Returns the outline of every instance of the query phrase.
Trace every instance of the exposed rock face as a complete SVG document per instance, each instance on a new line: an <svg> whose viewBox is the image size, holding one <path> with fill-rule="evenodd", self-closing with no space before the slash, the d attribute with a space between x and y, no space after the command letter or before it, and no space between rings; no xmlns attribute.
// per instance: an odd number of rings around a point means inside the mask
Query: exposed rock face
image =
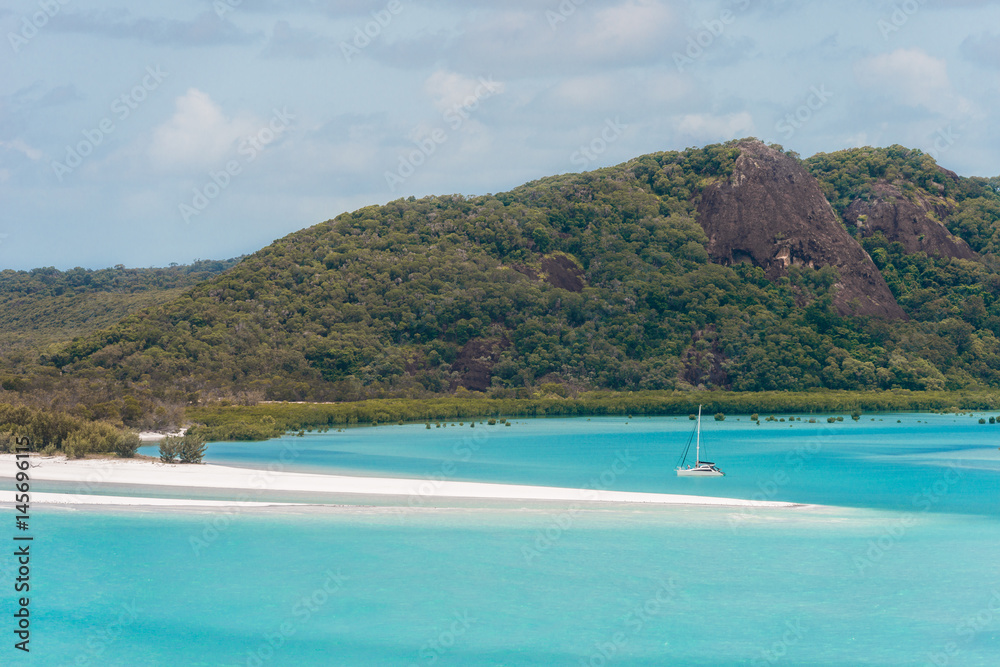
<svg viewBox="0 0 1000 667"><path fill-rule="evenodd" d="M794 159L770 148L757 140L740 143L741 152L729 181L712 184L705 189L698 208L698 220L709 238L708 251L714 261L728 265L748 261L763 268L771 280L781 277L792 264L814 267L833 266L839 271L840 277L834 301L840 313L902 319L906 317L870 257L842 226L816 180Z"/></svg>
<svg viewBox="0 0 1000 667"><path fill-rule="evenodd" d="M470 390L485 392L491 385L492 371L504 349L510 346L509 340L504 339L472 339L462 349L451 367L452 371L460 374L459 378L453 381L450 390L462 386Z"/></svg>
<svg viewBox="0 0 1000 667"><path fill-rule="evenodd" d="M861 235L869 236L881 231L889 241L902 243L907 253L923 252L932 255L970 260L976 259L977 255L963 240L952 235L939 220L950 214L949 207L942 201L935 202L922 198L912 201L896 186L883 182L875 188L876 200L855 200L848 208L844 216L846 221L857 226Z"/></svg>
<svg viewBox="0 0 1000 667"><path fill-rule="evenodd" d="M544 257L541 263L546 282L558 288L565 289L572 292L582 292L584 285L584 273L567 257L559 255Z"/></svg>

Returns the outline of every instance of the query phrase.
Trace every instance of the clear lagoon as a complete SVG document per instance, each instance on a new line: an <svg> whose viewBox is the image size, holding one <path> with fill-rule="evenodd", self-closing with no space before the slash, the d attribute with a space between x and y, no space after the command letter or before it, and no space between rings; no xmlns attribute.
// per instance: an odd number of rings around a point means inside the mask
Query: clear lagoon
<svg viewBox="0 0 1000 667"><path fill-rule="evenodd" d="M256 443L210 444L208 462L299 471L484 481L782 500L824 506L788 510L602 505L588 510L560 504L466 501L443 508L422 500L401 509L382 499L337 500L343 506L227 511L51 508L34 516L32 660L20 662L5 648L3 664L58 665L831 665L1000 665L1000 425L980 425L967 415L865 415L860 422L750 422L747 416L703 423L707 453L728 475L720 479L678 479L672 472L693 424L685 418L516 419L512 427L480 424L427 429L422 425L357 428ZM7 595L3 614L9 619L13 601ZM109 489L141 495L143 489Z"/></svg>

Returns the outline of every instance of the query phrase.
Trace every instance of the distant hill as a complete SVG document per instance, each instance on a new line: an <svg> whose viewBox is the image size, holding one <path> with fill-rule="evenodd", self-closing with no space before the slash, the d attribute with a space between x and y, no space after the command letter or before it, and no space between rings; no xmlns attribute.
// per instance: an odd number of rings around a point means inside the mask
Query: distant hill
<svg viewBox="0 0 1000 667"><path fill-rule="evenodd" d="M221 261L197 261L190 265L176 265L165 268L127 268L123 266L99 270L74 269L63 272L51 267L24 271L0 270L0 356L14 349L33 349L69 342L74 338L114 324L131 312L174 300L185 289L234 266L239 259Z"/></svg>
<svg viewBox="0 0 1000 667"><path fill-rule="evenodd" d="M967 179L941 169L928 155L901 147L859 149L801 159L779 147L744 141L642 156L616 167L543 179L497 195L412 198L360 209L285 237L172 299L83 336L43 357L40 375L59 369L64 377L106 378L129 392L202 399L342 400L382 396L422 396L468 390L504 397L542 391L558 394L596 388L621 390L715 388L743 390L874 389L969 389L1000 386L1000 199L998 179Z"/></svg>

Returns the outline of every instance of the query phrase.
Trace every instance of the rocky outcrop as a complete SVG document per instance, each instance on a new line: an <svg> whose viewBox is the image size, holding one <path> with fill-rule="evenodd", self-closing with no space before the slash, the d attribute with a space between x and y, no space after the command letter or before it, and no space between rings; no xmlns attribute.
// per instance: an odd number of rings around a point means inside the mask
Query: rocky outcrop
<svg viewBox="0 0 1000 667"><path fill-rule="evenodd" d="M506 338L496 339L487 339L481 338L468 341L463 347L451 367L452 372L459 375L451 383L450 390L455 390L459 385L473 391L484 392L490 388L493 368L499 360L503 350L509 347L510 343Z"/></svg>
<svg viewBox="0 0 1000 667"><path fill-rule="evenodd" d="M817 181L793 158L754 140L739 143L741 153L728 180L711 184L704 189L698 208L698 220L709 239L707 249L713 261L729 265L747 261L763 268L770 279L781 278L792 264L814 267L833 266L839 271L840 279L833 301L842 315L867 315L889 319L906 317L870 257L842 225L823 193Z"/></svg>
<svg viewBox="0 0 1000 667"><path fill-rule="evenodd" d="M542 259L541 263L542 269L546 282L555 287L564 289L573 292L582 292L584 285L584 272L568 257L560 254L547 256Z"/></svg>
<svg viewBox="0 0 1000 667"><path fill-rule="evenodd" d="M925 197L908 198L897 186L887 183L878 183L874 190L874 198L866 200L858 199L851 203L844 215L845 221L856 226L860 235L867 237L881 231L890 242L900 242L908 253L924 252L929 255L972 260L977 259L977 254L961 239L952 235L940 220L951 214L950 207L942 200L935 201Z"/></svg>

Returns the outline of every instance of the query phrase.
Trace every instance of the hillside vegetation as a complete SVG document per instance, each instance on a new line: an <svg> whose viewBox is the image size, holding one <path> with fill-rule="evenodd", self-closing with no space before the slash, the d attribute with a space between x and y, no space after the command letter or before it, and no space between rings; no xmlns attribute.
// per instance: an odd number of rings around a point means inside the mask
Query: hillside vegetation
<svg viewBox="0 0 1000 667"><path fill-rule="evenodd" d="M179 296L45 352L36 365L22 364L17 373L21 396L53 395L66 410L95 417L112 410L126 425L170 420L170 406L224 399L247 404L265 400L336 401L394 397L425 398L467 391L498 399L549 394L566 397L593 390L652 391L707 389L738 391L873 390L982 390L1000 387L1000 264L994 254L1000 233L998 179L963 179L941 169L927 155L900 147L852 150L800 160L770 148L771 159L803 165L817 180L794 187L820 187L845 229L867 250L907 319L849 316L834 303L849 265L821 265L803 258L765 269L750 260L713 263L698 206L704 190L730 180L746 143L733 143L643 156L616 167L543 179L497 195L412 198L359 210L284 237L223 273L183 289ZM911 239L890 224L904 203L919 209ZM941 245L932 247L924 230L940 231Z"/></svg>
<svg viewBox="0 0 1000 667"><path fill-rule="evenodd" d="M40 349L53 344L64 344L77 337L115 324L128 314L144 308L169 302L180 296L183 290L234 266L238 259L222 261L197 261L190 265L155 268L128 269L123 266L99 270L77 268L63 272L51 267L24 271L0 270L0 351Z"/></svg>

